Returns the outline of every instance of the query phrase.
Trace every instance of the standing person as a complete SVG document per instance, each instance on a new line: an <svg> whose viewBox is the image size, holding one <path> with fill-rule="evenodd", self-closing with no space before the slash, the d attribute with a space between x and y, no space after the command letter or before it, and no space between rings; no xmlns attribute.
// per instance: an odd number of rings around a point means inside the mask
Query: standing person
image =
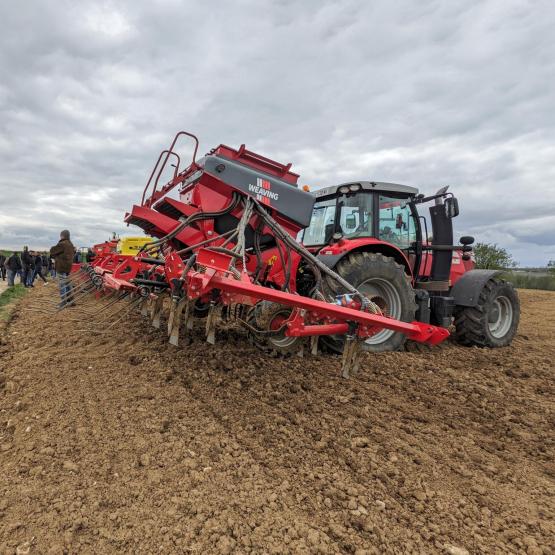
<svg viewBox="0 0 555 555"><path fill-rule="evenodd" d="M21 253L17 252L15 253L19 262L19 268L16 272L20 280L20 284L22 284L24 283L23 278L23 266L21 260Z"/></svg>
<svg viewBox="0 0 555 555"><path fill-rule="evenodd" d="M42 273L43 266L42 257L40 253L36 253L35 257L34 258L34 263L35 267L33 277L31 283L32 286L35 280L38 276L43 281L45 285L48 283Z"/></svg>
<svg viewBox="0 0 555 555"><path fill-rule="evenodd" d="M27 281L26 283L27 287L34 287L33 283L34 279L35 267L35 254L37 254L33 251L29 251L30 259L30 264L29 271L27 275Z"/></svg>
<svg viewBox="0 0 555 555"><path fill-rule="evenodd" d="M42 263L42 271L44 276L47 277L49 269L49 258L46 253L42 253L41 259Z"/></svg>
<svg viewBox="0 0 555 555"><path fill-rule="evenodd" d="M54 262L53 258L49 255L48 254L47 271L47 275L49 275L53 278L55 278L56 274Z"/></svg>
<svg viewBox="0 0 555 555"><path fill-rule="evenodd" d="M5 267L7 271L8 287L13 287L15 283L15 278L17 274L21 269L22 266L19 257L15 251L8 258L5 262Z"/></svg>
<svg viewBox="0 0 555 555"><path fill-rule="evenodd" d="M7 260L6 256L0 253L0 276L3 281L5 281L6 277L6 269L5 264Z"/></svg>
<svg viewBox="0 0 555 555"><path fill-rule="evenodd" d="M58 243L50 249L50 256L55 260L55 270L58 275L60 287L61 302L60 307L69 306L74 306L71 284L68 279L71 269L73 259L75 255L75 248L70 240L70 233L67 229L60 232L60 239Z"/></svg>
<svg viewBox="0 0 555 555"><path fill-rule="evenodd" d="M24 246L23 251L21 257L22 271L21 278L21 282L25 287L29 287L29 283L32 278L33 262L33 258L29 252L27 246Z"/></svg>

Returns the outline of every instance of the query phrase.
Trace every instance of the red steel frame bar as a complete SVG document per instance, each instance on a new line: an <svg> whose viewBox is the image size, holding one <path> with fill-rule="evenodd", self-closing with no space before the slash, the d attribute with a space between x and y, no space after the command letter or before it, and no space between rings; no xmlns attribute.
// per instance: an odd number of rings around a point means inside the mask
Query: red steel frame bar
<svg viewBox="0 0 555 555"><path fill-rule="evenodd" d="M450 335L447 329L416 321L408 323L384 316L277 290L252 283L245 273L242 280L233 279L222 275L227 273L232 259L229 255L215 252L205 248L200 248L197 255L197 263L205 268L203 272L190 270L187 275L187 290L190 298L198 298L215 289L240 296L266 300L291 307L306 312L301 315L302 321L294 315L287 323L286 335L316 335L348 332L348 322L359 324L357 335L364 337L370 336L378 330L384 328L403 333L413 340L430 344L437 344ZM308 315L340 320L346 328L334 323L327 323L315 326L304 326L304 318L307 311Z"/></svg>
<svg viewBox="0 0 555 555"><path fill-rule="evenodd" d="M242 295L254 297L297 308L326 315L340 320L356 322L364 326L390 329L397 332L402 332L411 339L432 344L437 344L446 338L449 334L447 329L415 321L410 323L404 322L383 316L366 312L280 291L246 282L228 278L215 274L210 281L210 288L215 288ZM313 335L315 330L311 330L312 326L305 326L305 332L297 335ZM322 334L330 334L330 328L322 325Z"/></svg>

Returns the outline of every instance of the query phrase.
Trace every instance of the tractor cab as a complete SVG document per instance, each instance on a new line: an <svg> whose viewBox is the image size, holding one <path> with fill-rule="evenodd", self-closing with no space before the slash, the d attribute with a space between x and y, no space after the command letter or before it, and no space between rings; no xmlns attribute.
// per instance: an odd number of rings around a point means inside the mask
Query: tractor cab
<svg viewBox="0 0 555 555"><path fill-rule="evenodd" d="M363 181L324 188L313 192L316 198L310 225L304 231L302 243L317 252L322 260L333 267L347 252L358 251L382 252L404 266L415 282L433 282L438 287L446 287L450 279L454 282L457 276L451 276L452 252L459 250L469 251L470 247L462 245L453 245L453 235L452 218L458 215L458 202L444 187L434 195L425 198L415 187L392 183ZM431 201L435 203L430 208L430 228L427 218L418 214L417 205ZM465 260L470 258L464 253Z"/></svg>
<svg viewBox="0 0 555 555"><path fill-rule="evenodd" d="M422 236L420 221L414 202L418 197L418 189L406 185L378 182L356 182L329 187L313 192L316 197L310 226L305 229L302 241L304 245L318 252L321 258L333 265L348 251L355 249L383 251L405 265L411 274L417 274L420 259Z"/></svg>
<svg viewBox="0 0 555 555"><path fill-rule="evenodd" d="M417 215L408 204L418 193L417 188L389 183L367 182L358 182L325 188L315 191L316 200L310 225L304 232L303 243L307 246L317 247L330 244L341 239L348 240L363 238L373 238L389 242L404 250L408 250L416 240L418 227Z"/></svg>

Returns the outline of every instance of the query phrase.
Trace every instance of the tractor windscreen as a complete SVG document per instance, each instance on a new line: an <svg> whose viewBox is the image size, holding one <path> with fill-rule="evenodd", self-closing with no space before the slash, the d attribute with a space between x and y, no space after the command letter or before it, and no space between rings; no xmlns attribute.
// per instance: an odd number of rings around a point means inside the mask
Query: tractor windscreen
<svg viewBox="0 0 555 555"><path fill-rule="evenodd" d="M362 193L358 192L318 201L314 205L310 226L304 231L303 244L310 246L329 244L334 233L340 233L344 237L350 239L361 237L371 237L373 233L372 214L373 195L369 193Z"/></svg>

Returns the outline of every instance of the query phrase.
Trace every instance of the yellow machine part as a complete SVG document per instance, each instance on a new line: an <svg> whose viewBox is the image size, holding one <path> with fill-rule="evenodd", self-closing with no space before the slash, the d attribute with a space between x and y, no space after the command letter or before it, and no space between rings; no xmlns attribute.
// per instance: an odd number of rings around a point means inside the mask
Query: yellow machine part
<svg viewBox="0 0 555 555"><path fill-rule="evenodd" d="M136 237L126 237L120 238L117 248L117 252L124 255L132 255L137 254L140 249L146 244L153 241L153 238L146 236L138 236Z"/></svg>

